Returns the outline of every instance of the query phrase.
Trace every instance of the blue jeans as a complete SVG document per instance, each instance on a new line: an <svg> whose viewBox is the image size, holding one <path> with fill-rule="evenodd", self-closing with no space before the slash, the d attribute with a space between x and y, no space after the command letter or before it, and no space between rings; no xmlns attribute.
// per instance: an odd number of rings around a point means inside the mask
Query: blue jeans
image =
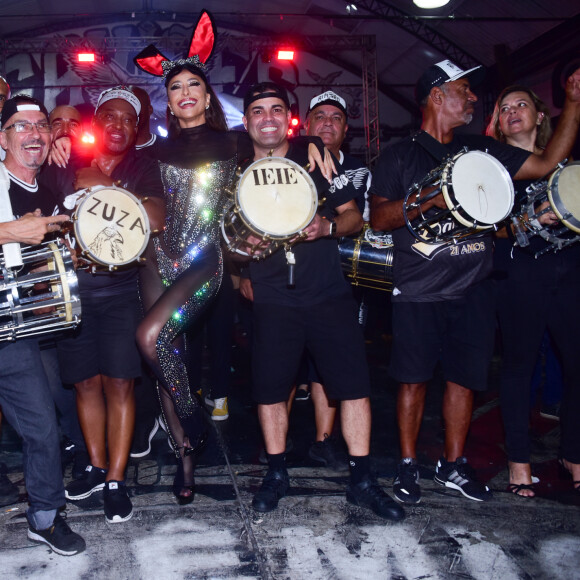
<svg viewBox="0 0 580 580"><path fill-rule="evenodd" d="M61 469L59 438L55 410L41 359L37 341L33 339L20 339L13 343L8 343L0 346L0 405L8 421L23 440L23 471L30 504L27 516L32 525L38 529L45 529L51 525L58 508L65 504L64 488Z"/></svg>

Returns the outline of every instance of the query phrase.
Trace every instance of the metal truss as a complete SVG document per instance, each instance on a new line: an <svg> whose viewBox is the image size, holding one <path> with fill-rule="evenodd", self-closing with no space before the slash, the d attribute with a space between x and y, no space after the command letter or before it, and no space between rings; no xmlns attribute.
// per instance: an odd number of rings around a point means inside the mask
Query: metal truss
<svg viewBox="0 0 580 580"><path fill-rule="evenodd" d="M370 167L379 155L379 117L376 54L376 41L374 36L329 35L325 36L296 37L290 40L295 49L320 55L336 63L335 53L342 51L360 51L362 58L362 71L341 61L340 65L361 76L364 107L364 123L367 148L366 155ZM76 37L53 36L44 38L10 38L0 41L0 48L5 60L8 55L22 53L33 53L40 54L76 52L84 50L93 51L103 57L117 53L137 53L149 44L153 44L161 51L170 55L182 53L187 47L188 38L150 37L106 37L99 40ZM225 37L223 47L239 54L272 51L280 47L280 40L266 37L229 35Z"/></svg>
<svg viewBox="0 0 580 580"><path fill-rule="evenodd" d="M416 17L396 8L383 0L358 0L352 3L358 8L363 9L403 29L431 46L465 69L481 64L483 64L472 55L468 53L460 47L424 23L423 19Z"/></svg>

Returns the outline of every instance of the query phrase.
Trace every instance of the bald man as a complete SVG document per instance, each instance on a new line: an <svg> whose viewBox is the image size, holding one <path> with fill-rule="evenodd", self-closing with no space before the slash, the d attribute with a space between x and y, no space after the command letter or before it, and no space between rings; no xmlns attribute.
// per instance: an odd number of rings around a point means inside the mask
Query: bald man
<svg viewBox="0 0 580 580"><path fill-rule="evenodd" d="M70 138L73 143L81 137L82 133L82 120L81 115L75 107L70 105L62 105L54 108L49 115L49 120L52 128L51 132L53 141L65 136Z"/></svg>

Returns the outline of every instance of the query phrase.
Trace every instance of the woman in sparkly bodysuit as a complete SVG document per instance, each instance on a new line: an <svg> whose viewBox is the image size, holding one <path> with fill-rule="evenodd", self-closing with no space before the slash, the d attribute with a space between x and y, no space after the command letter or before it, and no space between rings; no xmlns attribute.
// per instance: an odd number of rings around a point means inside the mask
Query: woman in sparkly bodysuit
<svg viewBox="0 0 580 580"><path fill-rule="evenodd" d="M183 332L211 301L219 289L223 271L219 223L225 200L225 188L232 180L237 166L239 133L229 133L221 106L203 71L203 63L197 53L184 60L162 62L168 101L169 138L147 152L159 161L166 198L166 219L164 231L154 238L146 254L146 264L141 273L141 295L146 315L137 332L137 341L142 354L157 376L160 386L159 393L164 417L179 464L174 484L174 493L182 505L193 500L193 458L204 437L202 408L196 394L191 392L184 357ZM149 73L153 71L140 58L147 50L136 58L136 63Z"/></svg>

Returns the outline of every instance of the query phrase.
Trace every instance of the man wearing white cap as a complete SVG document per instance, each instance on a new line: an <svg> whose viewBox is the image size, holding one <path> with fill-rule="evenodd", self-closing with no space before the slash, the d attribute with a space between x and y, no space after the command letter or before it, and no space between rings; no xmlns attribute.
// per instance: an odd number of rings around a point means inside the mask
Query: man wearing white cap
<svg viewBox="0 0 580 580"><path fill-rule="evenodd" d="M371 220L374 229L394 231L393 339L390 373L400 383L397 410L402 458L394 484L394 496L402 502L416 504L421 500L416 445L423 413L427 385L436 364L440 361L446 385L443 401L443 417L445 425L444 451L436 466L435 482L460 492L469 499L483 501L491 497L491 491L476 479L464 455L464 448L471 419L474 392L487 389L487 371L494 344L494 312L493 287L489 275L491 271L492 243L491 234L459 238L447 243L422 243L407 229L403 206L406 193L447 159L463 149L486 151L501 162L512 176L518 179L538 179L550 172L569 153L580 122L580 70L570 77L567 87L568 98L558 128L543 155L535 155L483 136L455 134L454 130L471 122L477 98L470 88L482 78L482 67L463 70L450 61L446 60L429 67L416 83L416 99L423 115L422 130L387 149L382 155L373 174ZM446 232L459 227L459 223L447 213L438 218L436 208L447 209L443 195L439 193L421 203L421 210L425 217L440 220L432 226ZM475 163L470 174L481 205L485 203L488 161L481 172ZM407 219L415 224L419 209L408 209ZM422 199L435 188L426 186L420 193Z"/></svg>
<svg viewBox="0 0 580 580"><path fill-rule="evenodd" d="M364 216L366 195L370 186L371 177L369 169L357 158L344 153L341 149L348 130L348 114L346 101L336 93L329 90L312 98L307 113L305 125L308 136L317 136L321 138L325 146L339 161L343 170L357 191L357 196L354 200L364 218L368 221L368 210ZM345 454L341 452L332 436L337 407L335 402L330 402L311 363L309 369L311 384L311 396L315 409L316 431L316 439L309 449L309 456L316 461L338 471L348 470L348 465ZM298 388L297 395L302 390Z"/></svg>
<svg viewBox="0 0 580 580"><path fill-rule="evenodd" d="M137 266L127 266L113 272L78 270L79 287L83 308L83 323L74 336L58 341L59 361L63 383L75 384L79 419L91 462L83 479L73 481L66 486L66 499L78 501L104 489L104 510L107 521L111 523L126 521L132 516L132 506L124 482L124 474L129 455L135 420L133 380L140 375L140 359L135 342L135 334L140 315L137 287ZM139 197L150 198L145 204L152 230L163 228L163 210L162 187L158 166L141 157L134 149L140 105L139 99L127 88L122 86L104 91L99 97L92 125L95 142L93 159L85 157L72 157L66 169L48 167L46 180L53 190L61 192L66 208L74 207L76 192L93 187L118 185ZM130 236L130 230L123 230L123 236Z"/></svg>
<svg viewBox="0 0 580 580"><path fill-rule="evenodd" d="M23 461L25 482L30 505L26 514L29 525L28 536L31 540L49 545L55 553L72 556L86 549L84 540L71 530L59 513L65 502L60 457L58 426L53 402L41 359L38 341L33 338L20 338L13 342L0 342L0 404L7 419L23 440ZM39 184L36 178L50 148L50 127L46 110L40 101L27 96L17 96L2 103L0 144L6 152L5 162L0 164L0 196L6 196L1 205L0 220L0 243L16 242L28 244L40 244L45 234L60 230L60 223L69 219L63 215L52 215L58 201ZM10 213L19 219L12 221Z"/></svg>

